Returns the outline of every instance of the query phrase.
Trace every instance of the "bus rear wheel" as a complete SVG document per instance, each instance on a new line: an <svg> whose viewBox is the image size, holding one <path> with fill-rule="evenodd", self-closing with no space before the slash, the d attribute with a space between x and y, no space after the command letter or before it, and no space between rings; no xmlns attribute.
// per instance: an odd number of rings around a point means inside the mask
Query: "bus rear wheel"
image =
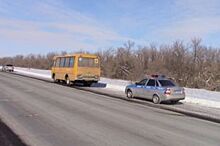
<svg viewBox="0 0 220 146"><path fill-rule="evenodd" d="M65 78L65 82L68 87L71 83L71 82L68 76Z"/></svg>

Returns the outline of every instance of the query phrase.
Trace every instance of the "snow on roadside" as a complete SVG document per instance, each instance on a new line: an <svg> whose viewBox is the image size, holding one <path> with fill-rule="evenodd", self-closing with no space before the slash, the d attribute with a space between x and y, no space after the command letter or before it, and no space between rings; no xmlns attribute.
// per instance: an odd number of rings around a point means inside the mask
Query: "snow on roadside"
<svg viewBox="0 0 220 146"><path fill-rule="evenodd" d="M183 102L193 103L194 104L198 104L202 106L204 106L216 108L220 108L220 92L213 91L209 91L204 89L199 89L185 88L186 96L185 100Z"/></svg>
<svg viewBox="0 0 220 146"><path fill-rule="evenodd" d="M103 76L100 80L101 83L106 83L107 84L106 88L118 91L123 91L124 92L125 91L125 87L130 84L131 84L131 81L128 81L116 79L103 78Z"/></svg>
<svg viewBox="0 0 220 146"><path fill-rule="evenodd" d="M209 91L204 89L199 89L185 88L186 98L181 102L197 104L203 106L215 108L220 108L220 92ZM110 90L119 91L124 92L126 85L131 84L131 81L120 80L116 79L102 78L101 77L100 82L103 83L107 84L106 88ZM50 79L51 78L51 74L50 70L44 70L23 68L15 67L15 71L19 72L20 73L34 76L39 77Z"/></svg>
<svg viewBox="0 0 220 146"><path fill-rule="evenodd" d="M15 67L14 71L17 72L21 73L22 74L27 74L33 76L39 77L46 78L46 79L51 78L51 75L49 70L41 70L37 69L25 68Z"/></svg>

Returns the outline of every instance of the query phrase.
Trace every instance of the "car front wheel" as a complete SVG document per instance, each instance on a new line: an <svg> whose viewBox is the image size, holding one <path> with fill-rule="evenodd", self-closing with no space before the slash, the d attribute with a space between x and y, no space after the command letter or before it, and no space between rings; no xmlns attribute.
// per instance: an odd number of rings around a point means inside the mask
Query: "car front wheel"
<svg viewBox="0 0 220 146"><path fill-rule="evenodd" d="M126 94L128 99L132 99L133 98L133 94L131 90L127 90Z"/></svg>

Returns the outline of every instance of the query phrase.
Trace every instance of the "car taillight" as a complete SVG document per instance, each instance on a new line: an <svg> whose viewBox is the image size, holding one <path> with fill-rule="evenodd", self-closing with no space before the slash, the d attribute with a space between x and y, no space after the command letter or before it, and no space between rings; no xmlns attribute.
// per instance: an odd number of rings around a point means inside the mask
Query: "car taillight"
<svg viewBox="0 0 220 146"><path fill-rule="evenodd" d="M164 93L166 95L170 95L171 93L171 89L167 88Z"/></svg>

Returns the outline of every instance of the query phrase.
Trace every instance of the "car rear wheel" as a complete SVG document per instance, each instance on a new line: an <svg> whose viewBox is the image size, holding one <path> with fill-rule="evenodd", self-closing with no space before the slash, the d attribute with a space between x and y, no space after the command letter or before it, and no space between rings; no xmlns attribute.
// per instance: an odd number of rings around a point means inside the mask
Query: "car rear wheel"
<svg viewBox="0 0 220 146"><path fill-rule="evenodd" d="M155 104L159 104L160 103L160 99L159 96L155 95L154 95L152 99L153 103Z"/></svg>
<svg viewBox="0 0 220 146"><path fill-rule="evenodd" d="M128 99L132 99L133 98L133 94L131 90L127 90L126 94Z"/></svg>

